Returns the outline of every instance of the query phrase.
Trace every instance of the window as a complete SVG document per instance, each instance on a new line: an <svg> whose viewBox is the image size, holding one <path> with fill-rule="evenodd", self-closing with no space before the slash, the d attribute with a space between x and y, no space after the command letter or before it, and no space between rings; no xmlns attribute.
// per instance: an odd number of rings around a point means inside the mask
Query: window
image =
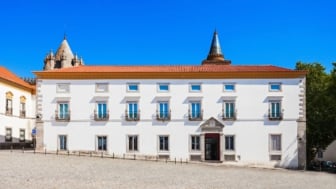
<svg viewBox="0 0 336 189"><path fill-rule="evenodd" d="M167 136L159 136L159 150L162 151L169 151L169 137Z"/></svg>
<svg viewBox="0 0 336 189"><path fill-rule="evenodd" d="M227 92L231 92L235 91L235 85L231 83L232 84L227 83L229 84L224 84L224 91Z"/></svg>
<svg viewBox="0 0 336 189"><path fill-rule="evenodd" d="M191 135L191 150L194 151L199 151L200 149L200 136L193 135L192 137Z"/></svg>
<svg viewBox="0 0 336 189"><path fill-rule="evenodd" d="M201 90L201 84L190 84L190 92L200 92Z"/></svg>
<svg viewBox="0 0 336 189"><path fill-rule="evenodd" d="M108 92L108 83L96 83L96 86L95 91L98 92Z"/></svg>
<svg viewBox="0 0 336 189"><path fill-rule="evenodd" d="M109 115L107 110L107 106L106 102L97 102L95 113L95 118L96 122L98 120L107 120L109 119Z"/></svg>
<svg viewBox="0 0 336 189"><path fill-rule="evenodd" d="M158 91L161 92L169 92L169 84L165 84L161 83L159 84L158 85Z"/></svg>
<svg viewBox="0 0 336 189"><path fill-rule="evenodd" d="M69 106L68 102L59 102L58 105L58 110L56 112L56 120L70 120L70 117Z"/></svg>
<svg viewBox="0 0 336 189"><path fill-rule="evenodd" d="M25 117L26 115L26 111L25 104L26 103L22 102L20 104L20 117Z"/></svg>
<svg viewBox="0 0 336 189"><path fill-rule="evenodd" d="M158 105L159 111L158 109L157 119L160 120L170 120L170 116L169 103L166 101L162 101L164 102L159 102Z"/></svg>
<svg viewBox="0 0 336 189"><path fill-rule="evenodd" d="M19 141L21 142L25 142L25 129L20 129L19 132L20 136L19 134Z"/></svg>
<svg viewBox="0 0 336 189"><path fill-rule="evenodd" d="M235 102L233 101L224 101L223 106L224 106L223 109L223 120L234 120L236 119L235 110Z"/></svg>
<svg viewBox="0 0 336 189"><path fill-rule="evenodd" d="M59 135L58 138L59 150L67 150L67 136L65 135Z"/></svg>
<svg viewBox="0 0 336 189"><path fill-rule="evenodd" d="M269 119L272 120L281 120L282 118L281 105L281 101L270 101Z"/></svg>
<svg viewBox="0 0 336 189"><path fill-rule="evenodd" d="M5 139L6 142L12 142L12 129L10 128L6 128L6 132Z"/></svg>
<svg viewBox="0 0 336 189"><path fill-rule="evenodd" d="M128 109L126 111L126 120L132 121L139 120L140 117L138 107L138 102L127 102L127 105Z"/></svg>
<svg viewBox="0 0 336 189"><path fill-rule="evenodd" d="M59 93L69 93L70 91L70 84L68 83L60 83L56 84L56 92Z"/></svg>
<svg viewBox="0 0 336 189"><path fill-rule="evenodd" d="M271 145L270 148L271 152L277 152L281 151L281 135L270 135L270 141L271 139L270 144Z"/></svg>
<svg viewBox="0 0 336 189"><path fill-rule="evenodd" d="M225 136L225 150L229 151L233 151L235 150L234 141L234 136L232 135L230 136Z"/></svg>
<svg viewBox="0 0 336 189"><path fill-rule="evenodd" d="M189 118L189 120L202 120L201 104L201 102L197 101L193 101L195 102L190 102Z"/></svg>
<svg viewBox="0 0 336 189"><path fill-rule="evenodd" d="M281 91L281 83L270 83L269 86L269 91L274 92Z"/></svg>
<svg viewBox="0 0 336 189"><path fill-rule="evenodd" d="M137 83L131 83L127 84L127 91L130 92L138 92L139 91L139 87Z"/></svg>
<svg viewBox="0 0 336 189"><path fill-rule="evenodd" d="M97 136L97 150L100 151L106 151L107 149L107 137L105 136Z"/></svg>
<svg viewBox="0 0 336 189"><path fill-rule="evenodd" d="M138 136L136 135L132 135L128 136L128 151L138 151Z"/></svg>
<svg viewBox="0 0 336 189"><path fill-rule="evenodd" d="M13 110L12 107L12 99L6 99L6 115L12 115Z"/></svg>

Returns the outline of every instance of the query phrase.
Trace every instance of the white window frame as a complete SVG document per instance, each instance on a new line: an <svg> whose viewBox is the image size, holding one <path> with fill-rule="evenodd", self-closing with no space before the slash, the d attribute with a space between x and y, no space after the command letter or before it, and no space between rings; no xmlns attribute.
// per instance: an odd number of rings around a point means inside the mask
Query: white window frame
<svg viewBox="0 0 336 189"><path fill-rule="evenodd" d="M139 152L139 135L135 134L129 134L131 135L127 135L126 138L126 146L127 144L126 148L127 152L133 152L131 153ZM129 148L130 143L129 142L130 137L133 137L132 144L133 142L132 146L132 149ZM137 149L134 149L134 137L136 137L137 143Z"/></svg>
<svg viewBox="0 0 336 189"><path fill-rule="evenodd" d="M60 134L58 135L57 136L57 144L58 150L63 151L67 151L68 149L68 135L64 134ZM61 136L65 136L66 140L65 145L65 149L61 149L61 145L60 142L61 142L60 138Z"/></svg>
<svg viewBox="0 0 336 189"><path fill-rule="evenodd" d="M56 93L70 93L70 83L57 83L56 86Z"/></svg>
<svg viewBox="0 0 336 189"><path fill-rule="evenodd" d="M190 83L189 86L189 92L196 93L198 93L202 92L202 83ZM194 85L199 85L200 86L200 90L193 90L192 87Z"/></svg>
<svg viewBox="0 0 336 189"><path fill-rule="evenodd" d="M269 151L270 161L277 161L281 161L282 157L282 151L283 147L282 146L283 142L282 141L282 134L274 133L270 134L269 135ZM280 150L273 150L273 143L272 136L279 136L280 138ZM273 160L272 157L272 156L279 157L279 160Z"/></svg>
<svg viewBox="0 0 336 189"><path fill-rule="evenodd" d="M162 93L166 93L170 92L170 84L168 83L158 83L157 86L157 92ZM166 90L161 90L160 87L162 85L167 85L168 89Z"/></svg>
<svg viewBox="0 0 336 189"><path fill-rule="evenodd" d="M160 108L160 104L163 103L167 103L167 111L166 109L167 113L167 117L169 117L170 111L170 104L169 100L161 100L157 102L157 113L158 113L160 118L161 118L160 115L160 111L161 113Z"/></svg>
<svg viewBox="0 0 336 189"><path fill-rule="evenodd" d="M282 105L282 100L278 99L280 100L273 99L275 100L269 100L269 114L271 115L269 115L271 119L274 118L281 118L283 112ZM278 111L279 117L272 117L272 104L274 103L279 103L279 113Z"/></svg>
<svg viewBox="0 0 336 189"><path fill-rule="evenodd" d="M269 92L281 92L282 90L282 83L280 82L270 82L268 86L269 86ZM273 85L279 85L279 90L274 90L270 87Z"/></svg>
<svg viewBox="0 0 336 189"><path fill-rule="evenodd" d="M9 127L6 127L5 130L5 142L12 142L13 140L13 129ZM7 138L10 138L10 140L7 140ZM11 135L8 135L9 134Z"/></svg>
<svg viewBox="0 0 336 189"><path fill-rule="evenodd" d="M126 86L126 90L127 92L136 93L140 92L140 84L138 83L127 83ZM130 86L132 85L136 85L137 86L137 90L130 90Z"/></svg>
<svg viewBox="0 0 336 189"><path fill-rule="evenodd" d="M202 116L202 112L203 114L202 110L203 104L202 106L202 101L200 100L190 100L189 103L189 110L190 116L192 119L197 118L203 117ZM200 105L200 109L199 112L200 110L199 114L200 112L200 117L192 117L192 104L195 103L199 103Z"/></svg>
<svg viewBox="0 0 336 189"><path fill-rule="evenodd" d="M66 120L67 118L66 117L60 118L60 113L61 115L60 110L60 104L68 104L68 108L67 113L70 118L70 102L68 101L58 101L57 104L57 111L58 119L61 120Z"/></svg>
<svg viewBox="0 0 336 189"><path fill-rule="evenodd" d="M169 135L158 135L157 139L158 141L157 140L158 148L158 152L161 153L169 153L170 151L170 141L169 137L170 139ZM166 151L165 149L163 150L160 149L160 137L167 137L168 139L168 148ZM163 145L164 148L165 144L164 146L165 142Z"/></svg>
<svg viewBox="0 0 336 189"><path fill-rule="evenodd" d="M109 91L109 87L108 83L96 83L95 86L95 92L100 93L105 93Z"/></svg>
<svg viewBox="0 0 336 189"><path fill-rule="evenodd" d="M234 83L224 83L223 86L223 91L226 92L236 92L236 84ZM226 85L232 85L234 89L232 90L228 90L226 89Z"/></svg>
<svg viewBox="0 0 336 189"><path fill-rule="evenodd" d="M189 148L190 152L195 152L200 153L202 149L201 142L201 136L196 134L192 134L194 135L189 135ZM194 149L192 148L193 146L192 138L194 137L198 137L199 139L199 149Z"/></svg>
<svg viewBox="0 0 336 189"><path fill-rule="evenodd" d="M26 138L26 129L22 128L20 128L19 131L19 142L25 142ZM21 135L22 133L23 130L23 136Z"/></svg>
<svg viewBox="0 0 336 189"><path fill-rule="evenodd" d="M96 146L95 144L96 151L103 152L107 152L108 150L108 136L106 135L96 135L95 139L96 141ZM98 147L99 149L98 145L99 145L98 141L98 137L105 137L106 139L106 149L104 150L99 150Z"/></svg>
<svg viewBox="0 0 336 189"><path fill-rule="evenodd" d="M105 104L106 106L106 112L105 113L107 117L109 113L108 106L108 102L106 101L101 100L103 101L96 101L95 108L95 112L98 119L101 119L105 117L99 117L99 106L97 105L101 104Z"/></svg>
<svg viewBox="0 0 336 189"><path fill-rule="evenodd" d="M236 139L235 135L225 135L224 138L224 142L225 142L224 146L224 150L227 152L235 152L236 150ZM233 149L227 149L226 146L227 145L226 142L226 137L233 137Z"/></svg>
<svg viewBox="0 0 336 189"><path fill-rule="evenodd" d="M235 115L236 113L236 104L235 100L223 100L223 111L224 115L222 116L226 115L226 104L228 103L232 103L233 105L233 113L232 117L225 117L225 119L233 119L237 116Z"/></svg>

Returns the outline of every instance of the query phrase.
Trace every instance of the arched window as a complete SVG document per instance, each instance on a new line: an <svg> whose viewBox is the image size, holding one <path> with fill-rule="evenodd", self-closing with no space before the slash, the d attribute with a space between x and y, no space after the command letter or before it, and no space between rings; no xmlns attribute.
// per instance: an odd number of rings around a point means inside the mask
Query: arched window
<svg viewBox="0 0 336 189"><path fill-rule="evenodd" d="M25 117L26 115L26 97L25 96L21 96L20 99L20 117Z"/></svg>
<svg viewBox="0 0 336 189"><path fill-rule="evenodd" d="M7 92L6 93L6 115L12 115L13 110L12 107L12 103L13 93L9 91Z"/></svg>

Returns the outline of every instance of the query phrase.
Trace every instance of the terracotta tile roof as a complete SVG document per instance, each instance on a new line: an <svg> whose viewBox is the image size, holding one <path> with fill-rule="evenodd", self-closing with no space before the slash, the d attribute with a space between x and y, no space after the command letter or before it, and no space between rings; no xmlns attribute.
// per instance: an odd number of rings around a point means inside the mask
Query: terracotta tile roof
<svg viewBox="0 0 336 189"><path fill-rule="evenodd" d="M120 72L124 73L141 72L145 73L166 72L173 72L177 73L179 72L183 73L188 72L216 72L214 73L223 72L223 73L230 72L288 72L296 72L290 69L269 65L261 66L243 66L221 65L202 65L200 66L82 66L67 68L44 71L42 72L53 72L51 73L60 72L64 73L81 72L85 73L99 72L103 73L107 72L116 73Z"/></svg>
<svg viewBox="0 0 336 189"><path fill-rule="evenodd" d="M7 69L1 66L0 67L0 80L3 80L15 85L17 85L31 91L35 90L35 86L33 86L29 84L20 78L18 77L13 73Z"/></svg>

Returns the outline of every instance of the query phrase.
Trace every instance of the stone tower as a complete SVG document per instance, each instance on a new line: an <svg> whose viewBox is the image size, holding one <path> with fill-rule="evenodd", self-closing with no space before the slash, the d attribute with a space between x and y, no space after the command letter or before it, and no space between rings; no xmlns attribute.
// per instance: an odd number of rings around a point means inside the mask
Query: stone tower
<svg viewBox="0 0 336 189"><path fill-rule="evenodd" d="M84 65L83 59L82 58L78 58L77 54L74 55L72 52L65 36L64 38L58 49L55 54L51 51L47 54L44 60L44 66L43 70L48 70L64 68L77 66Z"/></svg>
<svg viewBox="0 0 336 189"><path fill-rule="evenodd" d="M217 31L215 31L213 35L212 43L211 44L209 53L207 57L207 59L202 62L202 65L212 64L216 64L227 65L231 64L231 61L229 60L225 60L224 57L223 53L222 53L218 36Z"/></svg>

